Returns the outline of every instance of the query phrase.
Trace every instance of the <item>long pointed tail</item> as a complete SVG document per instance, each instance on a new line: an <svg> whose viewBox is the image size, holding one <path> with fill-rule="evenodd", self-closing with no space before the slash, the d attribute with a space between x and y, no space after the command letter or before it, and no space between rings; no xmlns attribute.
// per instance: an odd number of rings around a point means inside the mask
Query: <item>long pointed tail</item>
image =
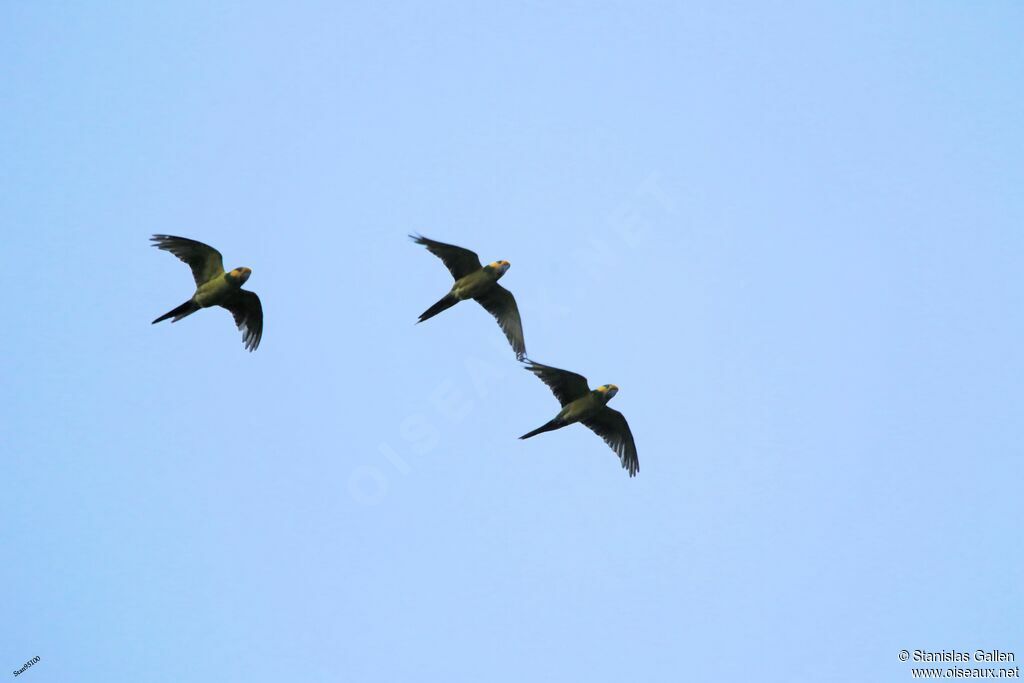
<svg viewBox="0 0 1024 683"><path fill-rule="evenodd" d="M453 306L460 300L452 294L449 293L430 307L423 313L419 317L418 323L422 322Z"/></svg>
<svg viewBox="0 0 1024 683"><path fill-rule="evenodd" d="M539 434L542 433L558 429L564 425L557 417L542 426L527 433L520 437L520 439L527 439Z"/></svg>
<svg viewBox="0 0 1024 683"><path fill-rule="evenodd" d="M191 314L200 309L200 306L191 299L152 321L152 325L169 318L173 318L172 323L177 321Z"/></svg>

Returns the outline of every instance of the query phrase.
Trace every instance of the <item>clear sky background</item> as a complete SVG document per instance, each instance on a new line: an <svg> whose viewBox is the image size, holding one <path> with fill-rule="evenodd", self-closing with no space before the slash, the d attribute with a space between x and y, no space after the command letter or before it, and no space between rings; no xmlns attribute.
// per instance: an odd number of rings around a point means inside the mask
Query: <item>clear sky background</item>
<svg viewBox="0 0 1024 683"><path fill-rule="evenodd" d="M1017 2L739 3L251 3L0 3L0 289L3 293L0 426L0 675L41 656L24 681L909 681L899 650L1000 648L1023 658L1024 558L1021 548L1024 199L1024 9ZM559 405L543 384L519 368L498 327L478 305L464 303L419 326L415 318L451 286L442 263L406 238L411 231L471 248L486 262L507 258L531 358L621 387L613 403L630 420L642 469L631 481L601 440L580 425L522 442L516 437L553 417ZM228 267L248 265L267 317L262 347L247 354L226 311L203 311L175 325L148 323L192 295L189 269L147 243L152 232L191 236L221 249Z"/></svg>

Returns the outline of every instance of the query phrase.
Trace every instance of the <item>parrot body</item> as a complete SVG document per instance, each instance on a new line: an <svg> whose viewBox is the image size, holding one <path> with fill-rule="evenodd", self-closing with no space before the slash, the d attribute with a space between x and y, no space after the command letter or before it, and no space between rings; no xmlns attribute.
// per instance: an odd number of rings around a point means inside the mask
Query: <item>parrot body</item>
<svg viewBox="0 0 1024 683"><path fill-rule="evenodd" d="M231 298L248 278L251 271L247 268L242 268L235 271L225 273L221 276L213 279L198 286L192 300L200 307L205 308L220 305Z"/></svg>
<svg viewBox="0 0 1024 683"><path fill-rule="evenodd" d="M573 401L563 407L556 417L544 425L520 437L522 439L526 439L541 433L561 428L579 422L584 422L598 414L618 389L613 385L605 385Z"/></svg>
<svg viewBox="0 0 1024 683"><path fill-rule="evenodd" d="M471 299L484 294L499 280L507 269L498 269L490 264L455 281L450 292L460 300Z"/></svg>

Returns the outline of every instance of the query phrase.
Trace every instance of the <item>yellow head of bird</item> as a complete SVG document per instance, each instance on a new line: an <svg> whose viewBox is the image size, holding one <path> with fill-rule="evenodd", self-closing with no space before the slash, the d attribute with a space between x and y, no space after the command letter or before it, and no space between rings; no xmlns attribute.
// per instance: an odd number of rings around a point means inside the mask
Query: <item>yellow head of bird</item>
<svg viewBox="0 0 1024 683"><path fill-rule="evenodd" d="M490 263L489 267L496 271L499 277L505 273L510 267L510 262L505 260L501 260Z"/></svg>
<svg viewBox="0 0 1024 683"><path fill-rule="evenodd" d="M250 276L252 272L250 268L246 267L240 267L232 270L230 274L232 278L238 281L239 285L244 284Z"/></svg>
<svg viewBox="0 0 1024 683"><path fill-rule="evenodd" d="M597 387L597 391L604 396L605 401L607 401L614 397L618 392L618 387L613 384L608 384Z"/></svg>

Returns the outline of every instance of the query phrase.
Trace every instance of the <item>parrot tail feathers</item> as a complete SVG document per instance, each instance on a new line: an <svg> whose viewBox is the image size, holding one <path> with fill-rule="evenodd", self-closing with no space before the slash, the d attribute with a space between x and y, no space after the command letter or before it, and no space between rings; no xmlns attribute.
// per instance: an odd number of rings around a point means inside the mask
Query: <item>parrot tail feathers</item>
<svg viewBox="0 0 1024 683"><path fill-rule="evenodd" d="M191 299L154 320L152 324L157 323L169 318L173 318L172 323L177 321L191 314L200 309L200 306Z"/></svg>
<svg viewBox="0 0 1024 683"><path fill-rule="evenodd" d="M565 425L557 418L555 418L542 426L527 433L520 437L520 439L527 439L544 432L555 430L560 428Z"/></svg>
<svg viewBox="0 0 1024 683"><path fill-rule="evenodd" d="M423 313L419 317L418 323L422 322L430 318L455 305L460 300L454 295L449 293L429 308Z"/></svg>

